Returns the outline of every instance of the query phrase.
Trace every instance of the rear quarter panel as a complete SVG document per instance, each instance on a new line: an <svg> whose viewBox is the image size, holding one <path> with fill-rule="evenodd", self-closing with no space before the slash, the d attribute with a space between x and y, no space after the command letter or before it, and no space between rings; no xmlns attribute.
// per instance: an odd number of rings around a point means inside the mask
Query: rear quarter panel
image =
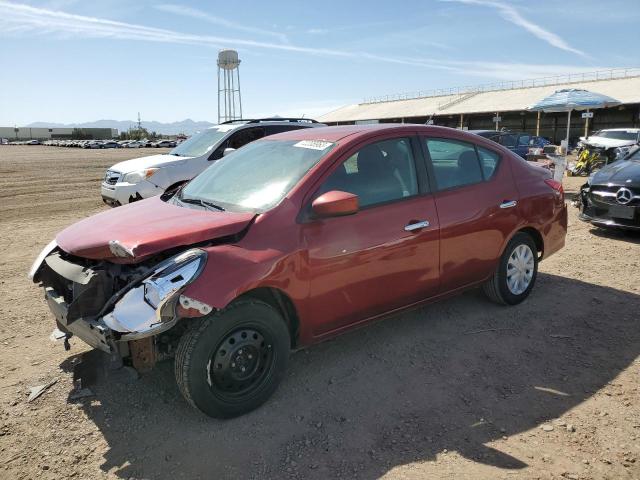
<svg viewBox="0 0 640 480"><path fill-rule="evenodd" d="M545 179L551 179L551 174L548 170L528 164L528 163L515 155L512 161L512 169L515 181L520 197L520 201L518 205L518 212L523 220L523 224L521 228L528 227L534 228L541 234L544 244L543 259L556 252L564 246L567 229L567 208L562 196L545 183Z"/></svg>

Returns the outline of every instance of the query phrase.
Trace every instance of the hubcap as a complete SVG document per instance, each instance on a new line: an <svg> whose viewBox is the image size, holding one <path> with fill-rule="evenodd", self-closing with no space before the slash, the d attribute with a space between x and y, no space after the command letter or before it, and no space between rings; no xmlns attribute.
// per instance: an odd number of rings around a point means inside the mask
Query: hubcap
<svg viewBox="0 0 640 480"><path fill-rule="evenodd" d="M237 330L227 335L218 346L207 366L209 386L221 393L236 396L245 394L258 384L268 373L273 354L271 342L257 330L248 328Z"/></svg>
<svg viewBox="0 0 640 480"><path fill-rule="evenodd" d="M512 251L507 264L507 285L511 293L515 295L520 295L527 289L530 284L533 277L535 263L534 260L534 255L531 249L528 245L520 244Z"/></svg>

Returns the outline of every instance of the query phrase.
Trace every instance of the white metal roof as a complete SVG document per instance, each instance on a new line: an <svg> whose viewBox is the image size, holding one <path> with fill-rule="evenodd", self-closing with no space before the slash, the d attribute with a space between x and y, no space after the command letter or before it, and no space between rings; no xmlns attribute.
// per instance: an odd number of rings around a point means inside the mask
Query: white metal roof
<svg viewBox="0 0 640 480"><path fill-rule="evenodd" d="M543 98L562 88L571 88L584 89L610 96L625 104L640 103L640 76L634 77L560 84L545 86L448 95L382 102L348 105L321 116L318 120L322 122L344 122L362 120L417 117L422 116L519 111L524 110Z"/></svg>

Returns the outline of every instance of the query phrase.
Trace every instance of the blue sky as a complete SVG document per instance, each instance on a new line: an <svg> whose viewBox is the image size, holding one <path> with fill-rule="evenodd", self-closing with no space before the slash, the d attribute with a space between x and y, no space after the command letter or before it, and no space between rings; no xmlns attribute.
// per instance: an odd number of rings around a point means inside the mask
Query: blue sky
<svg viewBox="0 0 640 480"><path fill-rule="evenodd" d="M213 121L217 119L216 54L221 47L239 50L244 116L299 115L314 116L372 96L612 68L638 66L640 3L636 0L580 0L546 1L470 0L358 1L354 0L292 1L236 1L118 0L92 1L60 0L19 2L0 0L0 125L23 125L34 121L81 122L106 118L122 120L134 119L140 110L143 119L168 122L188 118Z"/></svg>

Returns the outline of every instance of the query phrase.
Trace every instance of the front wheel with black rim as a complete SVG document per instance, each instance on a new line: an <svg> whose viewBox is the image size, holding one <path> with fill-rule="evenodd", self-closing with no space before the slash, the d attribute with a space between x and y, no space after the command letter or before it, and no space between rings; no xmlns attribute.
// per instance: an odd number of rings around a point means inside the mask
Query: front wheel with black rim
<svg viewBox="0 0 640 480"><path fill-rule="evenodd" d="M515 234L507 245L500 260L498 267L490 279L485 282L482 288L489 299L499 304L514 305L523 301L530 293L535 283L538 267L538 257L536 245L531 236L523 232Z"/></svg>
<svg viewBox="0 0 640 480"><path fill-rule="evenodd" d="M189 328L181 338L175 357L175 374L178 385L186 400L207 415L217 418L230 418L249 412L265 402L275 390L286 372L290 349L290 335L284 320L276 310L264 302L250 299L237 301L222 311L211 314Z"/></svg>

